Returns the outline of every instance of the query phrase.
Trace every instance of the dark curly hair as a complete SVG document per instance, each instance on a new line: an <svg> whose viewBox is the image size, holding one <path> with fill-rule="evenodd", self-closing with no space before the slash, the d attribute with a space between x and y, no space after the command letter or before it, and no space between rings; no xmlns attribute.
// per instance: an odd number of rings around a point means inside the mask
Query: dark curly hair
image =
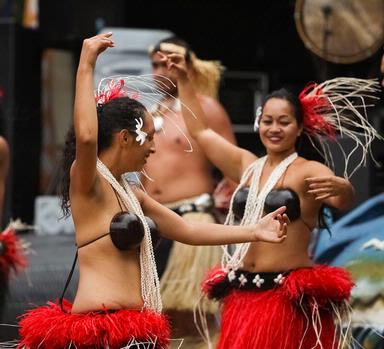
<svg viewBox="0 0 384 349"><path fill-rule="evenodd" d="M146 109L141 103L128 97L118 97L102 105L97 106L98 132L98 154L102 151L110 147L113 135L123 129L127 129L131 134L135 134L136 124L135 119L140 118L145 121L144 117ZM65 145L62 158L62 167L63 173L59 190L61 198L61 207L65 216L70 215L69 186L70 188L70 169L75 158L76 150L76 138L73 124L68 131L66 137Z"/></svg>
<svg viewBox="0 0 384 349"><path fill-rule="evenodd" d="M273 91L265 97L262 104L263 109L267 101L273 98L275 98L285 100L289 102L293 108L295 117L299 126L302 126L303 122L303 117L301 104L299 98L295 94L288 90L284 88L281 88L281 89Z"/></svg>

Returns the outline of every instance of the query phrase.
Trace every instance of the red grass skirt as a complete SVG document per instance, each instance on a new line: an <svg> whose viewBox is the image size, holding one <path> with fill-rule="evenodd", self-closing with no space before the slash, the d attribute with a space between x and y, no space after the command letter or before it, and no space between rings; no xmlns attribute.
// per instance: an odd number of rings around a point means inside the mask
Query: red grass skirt
<svg viewBox="0 0 384 349"><path fill-rule="evenodd" d="M0 260L0 272L7 278L8 278L10 271L19 272L27 266L27 260L24 253L24 249L20 240L13 229L8 228L4 231L0 233L0 244L2 245L1 249Z"/></svg>
<svg viewBox="0 0 384 349"><path fill-rule="evenodd" d="M341 317L348 312L348 301L353 284L348 273L343 268L324 266L316 266L312 268L303 268L292 271L286 276L282 284L267 290L232 288L222 300L223 305L221 333L217 349L334 349L338 347L339 341L339 334L334 320ZM221 283L223 279L223 272L219 271L216 278L210 273L209 278L210 286L205 285L205 291L212 286L212 280L216 279Z"/></svg>
<svg viewBox="0 0 384 349"><path fill-rule="evenodd" d="M17 348L40 349L65 349L69 348L86 349L98 349L105 348L116 349L124 347L133 342L138 343L142 342L155 344L150 348L167 348L170 336L169 324L164 315L148 310L141 311L125 310L93 312L85 314L70 314L72 306L68 301L64 301L64 311L56 304L50 302L46 305L30 310L21 316L19 333L22 339ZM143 345L139 347L148 347Z"/></svg>

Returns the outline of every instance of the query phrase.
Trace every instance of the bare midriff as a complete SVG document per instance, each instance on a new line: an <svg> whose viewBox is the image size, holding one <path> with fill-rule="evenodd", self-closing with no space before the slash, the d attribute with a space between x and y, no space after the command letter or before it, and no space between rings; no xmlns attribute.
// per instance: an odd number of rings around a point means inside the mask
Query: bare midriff
<svg viewBox="0 0 384 349"><path fill-rule="evenodd" d="M288 224L287 235L286 239L281 243L274 244L270 243L260 242L251 243L246 255L243 260L242 269L252 272L281 272L303 267L311 267L313 263L308 249L310 244L313 230L318 225L318 216L320 208L320 204L312 199L306 192L305 179L307 175L305 171L307 161L299 157L294 163L289 166L285 174L276 187L280 186L294 190L300 198L301 214L300 218ZM260 180L260 186L262 187L270 174L264 167Z"/></svg>
<svg viewBox="0 0 384 349"><path fill-rule="evenodd" d="M300 220L290 223L288 228L286 240L280 244L275 244L260 242L252 243L243 261L242 269L252 272L279 272L286 271L302 267L308 267L314 265L308 253L308 248L311 236L307 226Z"/></svg>
<svg viewBox="0 0 384 349"><path fill-rule="evenodd" d="M99 177L93 198L72 195L71 205L76 231L76 242L78 247L79 283L72 310L73 313L81 313L109 309L140 309L144 306L141 291L141 284L139 250L121 251L114 246L109 234L99 239L98 238L109 231L111 221L114 215L121 210L115 194L109 184L103 179Z"/></svg>
<svg viewBox="0 0 384 349"><path fill-rule="evenodd" d="M120 251L112 244L109 235L79 250L79 262L80 272L78 288L72 310L73 313L83 313L100 310L107 310L126 309L141 310L143 306L143 302L141 294L139 251Z"/></svg>

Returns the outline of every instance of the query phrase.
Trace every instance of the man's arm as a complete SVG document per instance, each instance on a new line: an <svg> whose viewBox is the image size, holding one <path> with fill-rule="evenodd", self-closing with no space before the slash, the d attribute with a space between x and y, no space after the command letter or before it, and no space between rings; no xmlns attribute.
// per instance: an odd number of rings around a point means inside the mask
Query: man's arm
<svg viewBox="0 0 384 349"><path fill-rule="evenodd" d="M198 98L203 110L207 116L207 123L209 128L210 128L233 144L237 143L233 130L230 118L223 106L215 99L207 96L199 95Z"/></svg>
<svg viewBox="0 0 384 349"><path fill-rule="evenodd" d="M208 126L227 140L233 144L237 144L237 142L233 130L231 121L229 115L219 101L210 97L204 96L198 96L198 97L203 109L207 116ZM232 195L238 184L226 176L217 184L213 193L216 208L224 212L228 210Z"/></svg>

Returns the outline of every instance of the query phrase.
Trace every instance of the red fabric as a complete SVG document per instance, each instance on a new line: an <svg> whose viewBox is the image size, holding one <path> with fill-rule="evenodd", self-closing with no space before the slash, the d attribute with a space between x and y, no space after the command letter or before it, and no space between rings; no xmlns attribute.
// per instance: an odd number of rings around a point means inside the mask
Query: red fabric
<svg viewBox="0 0 384 349"><path fill-rule="evenodd" d="M212 287L217 283L223 281L227 276L227 272L220 267L214 267L207 273L202 283L201 284L201 288L203 292L207 297L211 292Z"/></svg>
<svg viewBox="0 0 384 349"><path fill-rule="evenodd" d="M16 232L12 229L7 229L0 234L0 241L4 246L5 250L4 254L0 256L0 270L7 276L12 268L15 272L18 272L27 266L27 260L24 254L22 245L19 239L16 235Z"/></svg>
<svg viewBox="0 0 384 349"><path fill-rule="evenodd" d="M338 342L335 338L335 328L329 301L337 303L348 299L353 284L348 274L341 268L322 266L299 269L290 273L281 286L271 290L263 291L245 291L237 290L233 291L224 299L220 339L217 349L298 349L336 349ZM321 345L316 342L317 338L312 325L312 316L314 316L318 304L321 324L316 327L321 327ZM301 299L302 307L298 306Z"/></svg>
<svg viewBox="0 0 384 349"><path fill-rule="evenodd" d="M46 305L30 310L21 317L19 333L21 340L17 348L40 349L58 349L69 348L71 343L78 349L98 349L105 348L108 344L110 349L117 349L126 346L133 337L137 342L153 341L157 343L156 348L166 348L169 342L170 332L168 322L164 315L147 310L143 311L123 310L112 312L95 312L84 314L70 314L72 306L68 301L64 301L64 313L59 305L50 302Z"/></svg>
<svg viewBox="0 0 384 349"><path fill-rule="evenodd" d="M333 139L336 137L336 133L334 127L324 118L324 114L332 108L327 98L322 96L322 92L319 88L315 94L312 90L317 86L313 83L306 86L299 95L299 99L301 103L303 114L303 124L305 132L309 134L314 134L325 135ZM309 95L310 91L312 93Z"/></svg>

